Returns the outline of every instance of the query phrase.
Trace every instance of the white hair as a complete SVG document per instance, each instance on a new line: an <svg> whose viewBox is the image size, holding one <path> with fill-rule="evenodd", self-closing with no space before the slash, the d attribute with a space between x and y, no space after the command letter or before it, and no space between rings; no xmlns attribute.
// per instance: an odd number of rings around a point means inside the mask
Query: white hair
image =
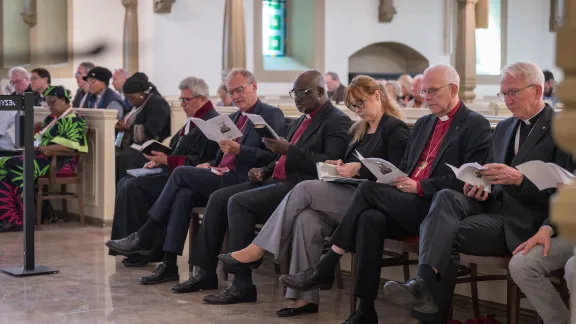
<svg viewBox="0 0 576 324"><path fill-rule="evenodd" d="M128 73L124 68L118 67L116 67L114 73L116 73L117 72L122 74L123 76L128 77Z"/></svg>
<svg viewBox="0 0 576 324"><path fill-rule="evenodd" d="M442 64L437 64L427 68L424 72L424 76L428 73L435 72L442 73L444 77L445 81L445 83L450 84L456 85L459 89L460 85L460 77L458 73L455 69L454 67L448 65Z"/></svg>
<svg viewBox="0 0 576 324"><path fill-rule="evenodd" d="M414 76L412 80L413 81L412 83L416 82L418 80L424 79L423 78L424 75L423 74L419 74L415 76Z"/></svg>
<svg viewBox="0 0 576 324"><path fill-rule="evenodd" d="M209 95L209 88L207 84L204 79L193 77L188 77L181 81L179 88L181 90L188 90L192 91L193 96L202 96L208 99Z"/></svg>
<svg viewBox="0 0 576 324"><path fill-rule="evenodd" d="M17 66L9 69L8 74L9 79L11 79L13 74L15 73L18 74L23 75L25 78L30 79L30 75L28 71L24 68L19 66Z"/></svg>
<svg viewBox="0 0 576 324"><path fill-rule="evenodd" d="M384 87L388 87L388 86L392 87L397 96L399 97L402 95L402 91L400 86L397 81L387 81L387 82L384 86Z"/></svg>
<svg viewBox="0 0 576 324"><path fill-rule="evenodd" d="M502 79L507 75L514 77L520 77L524 79L527 84L540 85L541 88L544 89L545 78L543 72L540 67L533 63L526 61L520 61L509 64L502 71Z"/></svg>
<svg viewBox="0 0 576 324"><path fill-rule="evenodd" d="M225 84L228 85L229 81L234 77L238 75L241 75L247 79L248 79L248 82L253 82L255 81L255 77L253 73L245 69L233 69L233 70L229 72L225 79Z"/></svg>

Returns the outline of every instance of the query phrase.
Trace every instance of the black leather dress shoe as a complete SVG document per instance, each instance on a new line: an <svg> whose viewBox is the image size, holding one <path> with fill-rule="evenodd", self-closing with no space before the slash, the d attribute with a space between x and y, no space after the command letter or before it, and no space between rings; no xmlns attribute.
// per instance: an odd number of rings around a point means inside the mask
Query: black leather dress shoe
<svg viewBox="0 0 576 324"><path fill-rule="evenodd" d="M179 279L178 266L172 267L167 267L164 263L160 263L156 268L151 275L140 278L140 283L144 285L153 285L162 283L170 281L178 281Z"/></svg>
<svg viewBox="0 0 576 324"><path fill-rule="evenodd" d="M416 277L405 283L403 283L392 281L387 282L384 286L384 298L393 303L400 306L404 306L413 307L415 311L427 314L436 313L438 310L437 302L426 286L426 282L420 277Z"/></svg>
<svg viewBox="0 0 576 324"><path fill-rule="evenodd" d="M220 254L218 257L219 260L228 265L237 268L249 267L253 269L258 269L262 263L263 262L263 258L261 258L253 262L245 263L239 261L232 257L231 253L227 253L229 254Z"/></svg>
<svg viewBox="0 0 576 324"><path fill-rule="evenodd" d="M334 272L332 272L328 275L323 275L319 273L316 267L311 267L304 271L291 275L282 275L279 279L282 284L292 289L299 291L308 291L316 289L329 290L332 286L334 282L335 278Z"/></svg>
<svg viewBox="0 0 576 324"><path fill-rule="evenodd" d="M350 315L347 320L342 323L345 324L377 324L378 322L378 317L376 312L375 311L371 312L363 312L359 310L357 310L351 314Z"/></svg>
<svg viewBox="0 0 576 324"><path fill-rule="evenodd" d="M118 240L110 240L105 243L106 246L115 252L122 255L127 256L132 256L136 254L148 255L154 252L151 250L146 250L141 247L141 241L137 233L131 233L128 237Z"/></svg>
<svg viewBox="0 0 576 324"><path fill-rule="evenodd" d="M257 291L255 285L246 290L238 290L233 284L224 290L216 294L203 297L203 302L210 304L232 304L253 302L257 302Z"/></svg>
<svg viewBox="0 0 576 324"><path fill-rule="evenodd" d="M214 277L206 278L198 274L191 278L170 288L171 291L175 293L187 293L194 292L202 290L214 290L218 288L218 277Z"/></svg>
<svg viewBox="0 0 576 324"><path fill-rule="evenodd" d="M280 317L291 317L306 314L318 313L319 305L317 304L310 303L301 307L295 308L285 308L278 311L277 310L277 315Z"/></svg>

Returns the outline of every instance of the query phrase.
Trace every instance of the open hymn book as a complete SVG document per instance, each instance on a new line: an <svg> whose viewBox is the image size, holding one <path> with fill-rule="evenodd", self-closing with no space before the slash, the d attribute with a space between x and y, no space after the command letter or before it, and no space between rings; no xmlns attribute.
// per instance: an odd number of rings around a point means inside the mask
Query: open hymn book
<svg viewBox="0 0 576 324"><path fill-rule="evenodd" d="M363 179L349 178L343 177L338 174L336 165L321 162L317 163L317 167L318 179L321 181L340 183L351 183L356 184L362 182L367 180Z"/></svg>
<svg viewBox="0 0 576 324"><path fill-rule="evenodd" d="M537 160L532 160L516 166L516 168L526 176L531 182L535 184L538 189L541 190L552 188L557 188L559 184L568 184L573 181L574 177L572 173L553 163L548 163Z"/></svg>
<svg viewBox="0 0 576 324"><path fill-rule="evenodd" d="M468 163L464 164L457 168L447 163L445 164L451 169L459 180L477 187L482 186L484 191L491 193L491 185L487 181L482 175L480 171L488 169L478 163L474 162L475 163Z"/></svg>
<svg viewBox="0 0 576 324"><path fill-rule="evenodd" d="M242 133L228 115L221 115L210 119L208 121L198 118L190 117L190 121L194 123L203 133L208 139L217 142L223 140L233 140L244 135Z"/></svg>
<svg viewBox="0 0 576 324"><path fill-rule="evenodd" d="M361 163L363 163L374 175L377 179L377 183L389 184L393 184L395 178L400 177L404 177L408 176L391 163L385 160L377 158L364 158L357 150L355 155Z"/></svg>

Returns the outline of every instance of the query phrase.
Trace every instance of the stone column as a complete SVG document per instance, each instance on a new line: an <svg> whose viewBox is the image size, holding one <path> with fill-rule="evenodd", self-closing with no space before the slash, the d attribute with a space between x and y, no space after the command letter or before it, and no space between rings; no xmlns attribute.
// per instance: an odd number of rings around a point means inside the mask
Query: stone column
<svg viewBox="0 0 576 324"><path fill-rule="evenodd" d="M457 34L455 54L455 68L459 73L461 82L460 83L459 97L464 103L472 103L477 95L473 92L476 86L476 56L475 31L476 25L475 10L475 6L478 0L456 0L458 5L458 13Z"/></svg>
<svg viewBox="0 0 576 324"><path fill-rule="evenodd" d="M564 11L563 24L559 27L556 40L556 64L564 71L564 79L558 86L556 91L560 101L564 103L564 110L553 119L553 134L559 146L576 156L576 114L576 59L576 44L573 39L576 32L576 0L564 0ZM576 183L560 188L551 205L551 219L558 227L560 236L576 242L576 219L574 211L576 207ZM573 293L571 299L572 323L576 323L576 294ZM576 287L572 287L572 292L576 291Z"/></svg>
<svg viewBox="0 0 576 324"><path fill-rule="evenodd" d="M223 73L226 73L235 68L246 68L246 37L244 11L244 0L226 0L224 18L223 41L223 50L222 65Z"/></svg>
<svg viewBox="0 0 576 324"><path fill-rule="evenodd" d="M139 45L138 22L138 0L122 0L122 3L125 8L124 28L123 35L123 66L130 76L131 75L139 70Z"/></svg>
<svg viewBox="0 0 576 324"><path fill-rule="evenodd" d="M476 23L476 28L488 28L489 26L489 15L490 1L488 0L479 0L477 4L476 5L475 11Z"/></svg>

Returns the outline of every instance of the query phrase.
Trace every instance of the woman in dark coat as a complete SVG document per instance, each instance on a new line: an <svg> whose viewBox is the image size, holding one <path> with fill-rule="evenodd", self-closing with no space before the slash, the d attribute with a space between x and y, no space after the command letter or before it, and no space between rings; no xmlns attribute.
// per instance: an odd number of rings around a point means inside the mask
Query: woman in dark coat
<svg viewBox="0 0 576 324"><path fill-rule="evenodd" d="M126 170L140 168L149 161L138 151L130 147L133 143L140 145L149 140L154 140L161 142L170 135L171 113L169 104L160 94L144 73L137 72L127 79L122 89L126 99L133 107L131 111L125 116L123 120L119 120L116 125L117 136L115 144L122 149L116 156L116 182L126 175Z"/></svg>
<svg viewBox="0 0 576 324"><path fill-rule="evenodd" d="M197 78L190 77L183 80L179 86L181 93L180 102L188 118L181 129L174 135L170 142L172 152L170 157L155 151L153 156L145 156L140 153L146 161L145 168L163 168L160 174L139 177L125 176L118 182L114 216L111 239L118 239L123 238L136 231L148 220L148 211L160 195L173 169L181 165L196 165L213 160L218 150L218 144L207 139L201 131L190 121L190 117L200 118L204 120L208 120L219 115L208 98L208 86L204 80ZM160 261L163 255L160 250L155 256L134 256L126 259L122 262L127 266L142 266L149 262ZM116 255L111 250L110 255ZM158 241L163 242L162 236Z"/></svg>

